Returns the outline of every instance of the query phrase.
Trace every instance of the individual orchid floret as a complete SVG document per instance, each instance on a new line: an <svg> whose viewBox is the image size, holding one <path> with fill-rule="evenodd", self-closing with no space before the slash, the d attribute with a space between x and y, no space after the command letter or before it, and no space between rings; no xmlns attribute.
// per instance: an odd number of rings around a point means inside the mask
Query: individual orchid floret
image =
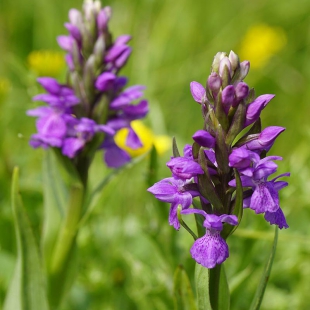
<svg viewBox="0 0 310 310"><path fill-rule="evenodd" d="M231 106L233 106L235 101L235 89L233 85L229 85L225 87L222 93L222 102L225 113L228 114L228 112Z"/></svg>
<svg viewBox="0 0 310 310"><path fill-rule="evenodd" d="M61 110L57 111L49 107L38 107L38 108L27 111L27 115L37 117L36 126L38 133L31 136L30 145L35 148L40 147L46 148L51 147L61 147L64 139L67 133L67 122L66 115Z"/></svg>
<svg viewBox="0 0 310 310"><path fill-rule="evenodd" d="M203 147L214 148L215 144L215 139L208 131L202 130L198 130L192 137L194 141L198 143L199 145L203 146Z"/></svg>
<svg viewBox="0 0 310 310"><path fill-rule="evenodd" d="M239 79L240 81L244 79L248 74L250 67L250 62L248 61L244 61L240 63L240 75Z"/></svg>
<svg viewBox="0 0 310 310"><path fill-rule="evenodd" d="M204 172L200 165L197 163L192 159L184 157L175 157L168 161L166 165L168 166L168 167L172 172L175 177L182 179L190 179L198 174L203 174Z"/></svg>
<svg viewBox="0 0 310 310"><path fill-rule="evenodd" d="M196 102L201 103L202 103L205 97L206 92L205 89L200 83L194 81L190 83L190 90L193 97Z"/></svg>
<svg viewBox="0 0 310 310"><path fill-rule="evenodd" d="M96 81L95 86L98 90L105 91L113 90L115 86L115 82L117 78L117 76L113 73L109 72L105 72L98 76L98 77Z"/></svg>
<svg viewBox="0 0 310 310"><path fill-rule="evenodd" d="M269 102L269 101L273 99L275 95L266 94L258 97L251 103L247 106L246 117L245 123L244 125L245 127L255 122L260 116L261 111L264 109Z"/></svg>
<svg viewBox="0 0 310 310"><path fill-rule="evenodd" d="M125 91L118 95L118 97L113 100L110 105L111 108L114 109L118 109L123 108L129 105L132 101L140 98L143 94L143 92L142 92L145 88L145 86L141 85L136 85L128 88Z"/></svg>
<svg viewBox="0 0 310 310"><path fill-rule="evenodd" d="M221 87L222 83L221 77L215 72L212 72L208 78L207 83L207 84L209 88L213 93L214 96L216 96L219 91Z"/></svg>
<svg viewBox="0 0 310 310"><path fill-rule="evenodd" d="M58 108L62 108L64 109L76 105L81 101L74 93L73 89L65 85L59 84L55 79L48 77L42 77L37 80L48 93L49 94L40 94L33 97L33 101L43 101L49 104L50 106Z"/></svg>
<svg viewBox="0 0 310 310"><path fill-rule="evenodd" d="M276 212L280 208L279 203L278 191L281 187L274 181L275 179L271 181L267 181L267 179L271 174L275 173L277 169L277 165L272 160L280 160L283 158L276 156L269 156L257 162L253 162L253 168L246 170L247 174L241 176L242 185L245 187L251 187L253 190L249 206L252 209L257 213L272 212L270 213ZM236 180L229 181L230 186L236 187Z"/></svg>
<svg viewBox="0 0 310 310"><path fill-rule="evenodd" d="M244 147L250 150L259 152L265 150L266 152L270 150L276 139L284 130L285 132L285 128L277 126L269 126L264 129L260 134L252 135L252 136L249 140L249 141L244 144Z"/></svg>
<svg viewBox="0 0 310 310"><path fill-rule="evenodd" d="M235 97L236 99L233 105L235 107L239 102L247 97L249 93L249 88L247 84L243 82L241 82L237 84L235 88Z"/></svg>
<svg viewBox="0 0 310 310"><path fill-rule="evenodd" d="M237 54L232 51L231 50L228 56L229 60L231 64L232 70L234 71L238 68L239 64L239 58Z"/></svg>
<svg viewBox="0 0 310 310"><path fill-rule="evenodd" d="M106 7L102 9L101 9L97 16L97 25L99 32L103 32L105 31L109 20L111 16L111 9L110 7Z"/></svg>
<svg viewBox="0 0 310 310"><path fill-rule="evenodd" d="M219 67L221 60L225 57L227 57L227 54L224 52L218 52L214 57L212 65L212 68L213 72L217 72L219 71Z"/></svg>
<svg viewBox="0 0 310 310"><path fill-rule="evenodd" d="M185 186L191 182L190 180L186 181L180 179L170 178L166 178L154 184L152 187L148 188L148 191L152 193L158 200L166 202L171 203L171 206L169 216L169 224L177 230L181 227L177 215L177 211L178 205L181 205L183 210L189 208L192 203L192 198L200 195L199 194L198 190L186 191Z"/></svg>
<svg viewBox="0 0 310 310"><path fill-rule="evenodd" d="M207 214L205 211L197 209L186 209L181 211L181 214L191 214L193 213L200 214L205 217L203 225L206 229L206 234L202 237L197 239L194 243L190 250L191 255L196 262L209 269L214 268L218 264L222 264L229 256L229 251L228 246L225 240L221 237L220 232L222 231L224 222L234 226L238 224L238 218L234 215L228 215L224 214L219 216L214 214Z"/></svg>
<svg viewBox="0 0 310 310"><path fill-rule="evenodd" d="M219 74L222 78L225 74L226 69L229 73L231 78L232 76L232 71L233 71L231 63L228 57L226 56L222 58L219 64Z"/></svg>
<svg viewBox="0 0 310 310"><path fill-rule="evenodd" d="M119 37L118 37L114 43L114 44L108 51L105 57L105 61L107 65L107 69L110 71L114 71L116 72L125 65L126 62L130 55L132 50L127 44L128 42L131 38L131 36L127 35L123 35Z"/></svg>
<svg viewBox="0 0 310 310"><path fill-rule="evenodd" d="M260 158L258 154L254 152L252 152L244 148L235 148L229 156L229 166L232 167L240 169L238 170L246 169L250 167L252 167L252 163L257 162L261 159Z"/></svg>

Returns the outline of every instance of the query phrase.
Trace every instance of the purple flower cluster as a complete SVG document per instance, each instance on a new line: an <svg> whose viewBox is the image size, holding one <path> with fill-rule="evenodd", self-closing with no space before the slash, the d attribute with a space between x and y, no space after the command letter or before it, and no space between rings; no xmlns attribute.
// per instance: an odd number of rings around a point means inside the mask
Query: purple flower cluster
<svg viewBox="0 0 310 310"><path fill-rule="evenodd" d="M113 41L107 25L111 15L111 9L107 7L101 8L100 1L85 0L82 12L75 9L69 11L69 23L64 23L70 35L64 36L59 36L57 40L61 48L67 52L66 59L69 71L67 84L62 84L50 77L42 77L37 80L47 92L36 96L32 100L45 102L48 106L42 106L28 111L27 115L37 117L36 126L38 132L31 137L30 145L36 148L41 147L46 148L50 147L59 148L63 155L78 161L77 157L87 157L92 158L91 150L96 150L100 148L105 150L104 158L107 166L117 168L130 161L130 156L116 145L113 138L117 131L123 128L129 129L126 145L133 149L141 147L141 142L131 126L131 121L145 117L148 112L148 104L146 100L142 100L144 86L138 85L125 88L128 78L118 75L119 70L125 65L132 49L126 44L132 38L128 35L122 35Z"/></svg>
<svg viewBox="0 0 310 310"><path fill-rule="evenodd" d="M277 164L273 161L282 160L279 156L266 156L278 136L286 129L274 125L261 130L260 114L274 96L269 94L263 95L256 98L254 92L243 80L247 76L250 65L248 61L240 62L238 57L232 50L229 55L225 53L219 53L215 56L212 66L212 70L205 87L197 82L191 82L190 89L194 100L201 105L204 127L193 135L193 144L184 146L184 156L180 156L176 143L173 149L173 156L167 164L172 173L172 177L161 180L148 189L157 199L171 204L169 222L177 231L180 227L178 212L178 206L182 207L181 214L199 213L204 219L203 226L206 231L205 235L199 237L194 243L191 249L191 255L197 262L207 268L213 268L217 264L223 263L229 255L228 245L225 240L240 222L242 217L242 208L251 208L257 213L264 213L266 221L281 228L288 228L285 217L279 204L279 190L287 186L288 182L277 180L281 177L289 176L288 172L269 180L267 179L277 171ZM190 209L194 198L200 200L201 209ZM244 135L239 139L241 131L245 131Z"/></svg>

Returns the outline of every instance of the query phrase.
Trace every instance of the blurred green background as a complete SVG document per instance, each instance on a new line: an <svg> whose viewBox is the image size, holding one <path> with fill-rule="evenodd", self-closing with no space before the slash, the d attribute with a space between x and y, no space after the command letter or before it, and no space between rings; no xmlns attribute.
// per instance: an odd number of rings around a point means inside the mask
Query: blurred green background
<svg viewBox="0 0 310 310"><path fill-rule="evenodd" d="M132 34L133 53L127 66L122 73L129 76L131 84L143 84L147 86L146 96L149 100L151 111L145 123L156 133L176 136L180 148L191 141L191 135L203 126L199 107L191 98L189 83L194 80L205 84L214 55L219 51L234 51L253 64L246 82L256 89L256 95L270 93L277 95L262 113L263 126L276 125L286 127L286 131L279 137L270 153L283 156L284 160L279 163L279 173L291 171L290 186L281 191L281 205L291 228L280 232L277 254L262 308L266 310L310 309L309 291L310 287L310 209L308 197L310 190L310 87L310 2L306 0L234 0L216 1L110 0L101 3L112 7L114 13L109 27L115 37L121 34ZM92 215L78 236L79 249L78 275L74 286L63 309L123 309L173 309L173 273L178 264L182 264L193 281L194 262L190 257L191 237L182 229L177 233L167 224L168 206L159 205L152 196L146 192L148 185L146 181L148 162L147 158L137 165L122 172L105 189ZM2 304L14 268L16 247L10 202L10 183L13 166L18 165L21 171L21 191L34 229L38 238L41 232L42 192L41 160L44 151L31 149L28 144L29 137L35 130L34 119L25 115L26 110L36 106L30 98L39 92L35 79L38 75L51 73L64 82L65 72L57 53L61 52L56 42L56 36L67 33L64 27L70 7L81 9L82 1L0 0L0 152L1 156L0 175L0 304ZM226 267L232 294L232 309L248 309L271 245L274 229L251 210L246 210L242 224L229 240L230 254ZM95 184L107 173L99 153L92 169L91 183ZM160 158L157 180L170 175L165 163L170 156L169 152Z"/></svg>

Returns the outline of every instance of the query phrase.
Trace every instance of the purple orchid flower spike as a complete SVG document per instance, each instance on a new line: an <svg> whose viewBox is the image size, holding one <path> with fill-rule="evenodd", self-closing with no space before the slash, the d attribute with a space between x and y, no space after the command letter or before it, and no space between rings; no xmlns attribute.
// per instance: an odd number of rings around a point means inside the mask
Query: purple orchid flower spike
<svg viewBox="0 0 310 310"><path fill-rule="evenodd" d="M261 130L260 116L262 111L273 98L273 94L265 94L255 98L255 92L243 81L250 69L250 63L246 61L240 62L238 56L232 51L228 54L221 51L215 55L206 87L195 81L190 83L190 89L193 99L201 105L201 112L203 120L202 129L196 131L192 136L194 143L186 144L184 148L184 156L179 156L177 142L173 140L173 154L180 157L172 157L166 164L172 173L172 178L162 180L149 189L157 199L171 203L170 216L170 224L177 228L181 227L177 217L178 204L182 206L181 214L188 214L195 213L204 216L205 220L203 225L206 229L206 234L195 241L191 249L191 255L198 263L207 268L213 268L218 264L222 264L229 255L228 247L225 240L221 237L224 222L236 226L242 218L241 208L251 208L257 213L263 213L267 222L277 225L280 229L288 227L285 217L280 207L279 196L279 191L286 186L287 182L279 180L280 177L289 176L289 172L272 179L269 177L276 172L278 167L274 161L283 159L278 156L266 156L276 139L285 129L278 126L271 126ZM188 209L194 195L188 195L190 189L195 189L199 198L194 201L196 209ZM233 232L233 227L228 226L222 234L226 236ZM238 218L234 215L230 215L232 210L239 214ZM194 236L191 230L184 225L185 229ZM241 201L243 195L243 207Z"/></svg>
<svg viewBox="0 0 310 310"><path fill-rule="evenodd" d="M203 225L206 229L206 234L202 237L197 239L194 243L190 250L191 255L196 262L209 269L214 268L218 264L222 264L229 256L229 251L228 246L225 240L221 237L220 232L222 231L224 222L234 226L238 224L238 218L234 215L228 215L224 214L219 216L214 214L207 214L205 211L197 209L187 209L181 211L181 214L191 214L193 213L200 214L205 217Z"/></svg>
<svg viewBox="0 0 310 310"><path fill-rule="evenodd" d="M118 76L119 70L124 66L131 52L131 48L127 44L132 37L128 35L122 35L113 41L108 25L111 15L111 7L102 7L99 1L86 0L82 12L73 8L69 12L69 22L64 25L70 34L58 36L57 40L61 48L67 52L65 57L68 67L68 85L62 84L50 77L42 77L37 80L47 92L36 96L32 100L46 102L49 107L41 107L28 111L28 115L38 117L36 124L38 132L32 136L30 143L33 147L56 147L61 149L63 155L73 159L79 156L87 156L83 151L84 149L94 152L98 149L104 149L106 153L104 157L108 166L114 168L126 163L130 160L130 156L116 145L113 138L117 131L124 128L129 129L126 145L134 149L143 145L131 126L131 121L144 118L148 112L148 102L142 98L145 87L141 85L130 86L124 89L127 83L127 77ZM107 135L96 135L97 139L93 138L97 132L103 132ZM83 72L83 79L76 78ZM89 154L89 158L93 158L93 154ZM85 146L91 144L89 148ZM75 162L79 162L78 158Z"/></svg>
<svg viewBox="0 0 310 310"><path fill-rule="evenodd" d="M192 203L192 198L200 195L198 191L192 190L186 190L184 186L190 183L190 181L185 181L180 179L170 178L166 178L154 184L152 187L148 188L148 191L152 193L158 200L166 202L171 203L171 206L169 216L169 224L177 230L181 229L180 228L180 224L177 215L177 209L178 205L181 205L183 210L189 208Z"/></svg>

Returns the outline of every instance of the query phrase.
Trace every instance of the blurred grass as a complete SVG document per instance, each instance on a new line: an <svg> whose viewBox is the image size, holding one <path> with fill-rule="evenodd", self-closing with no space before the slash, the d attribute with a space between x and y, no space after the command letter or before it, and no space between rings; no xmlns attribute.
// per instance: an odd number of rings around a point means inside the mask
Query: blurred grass
<svg viewBox="0 0 310 310"><path fill-rule="evenodd" d="M219 51L240 51L242 39L250 27L261 23L282 29L286 36L286 45L268 60L265 66L251 70L246 82L256 89L256 94L273 93L277 96L262 113L263 127L271 125L284 126L287 130L278 139L271 152L284 157L279 166L279 173L291 171L290 186L281 192L281 204L291 228L280 232L277 254L262 309L271 310L296 309L309 309L310 246L309 235L310 208L308 198L310 186L310 125L309 120L310 104L310 50L310 4L309 0L269 1L225 0L221 1L185 0L174 1L136 0L110 0L102 4L112 6L113 12L110 28L115 36L125 33L132 34L133 54L123 74L128 75L132 84L146 84L151 110L147 122L155 133L176 136L180 149L189 141L192 134L203 125L199 107L191 98L188 85L192 80L205 83L214 54ZM146 171L148 163L146 159L136 166L123 172L106 187L92 215L79 235L80 254L78 278L65 309L172 309L172 281L174 270L179 263L183 264L192 279L194 264L188 252L193 240L183 231L175 233L167 222L168 208L158 204L147 192ZM13 167L19 164L21 172L21 190L32 222L38 237L41 229L42 190L40 165L43 150L33 150L28 145L28 139L35 129L33 119L26 116L25 111L35 106L30 97L39 92L34 74L27 65L27 57L32 50L58 50L55 36L66 33L63 24L71 7L81 8L82 1L61 1L17 0L13 2L2 0L0 4L0 79L5 78L9 83L6 89L0 89L0 151L2 162L0 169L1 201L0 217L0 298L2 302L14 266L15 242L9 198L9 185ZM232 298L232 309L248 309L270 246L273 229L259 216L247 209L241 226L229 240L230 254L226 267L229 280L235 283ZM99 153L93 168L92 181L95 185L106 173ZM170 175L164 164L171 155L167 154L160 158L158 179ZM244 270L249 270L241 280L233 280ZM60 79L64 78L64 72L60 72Z"/></svg>

